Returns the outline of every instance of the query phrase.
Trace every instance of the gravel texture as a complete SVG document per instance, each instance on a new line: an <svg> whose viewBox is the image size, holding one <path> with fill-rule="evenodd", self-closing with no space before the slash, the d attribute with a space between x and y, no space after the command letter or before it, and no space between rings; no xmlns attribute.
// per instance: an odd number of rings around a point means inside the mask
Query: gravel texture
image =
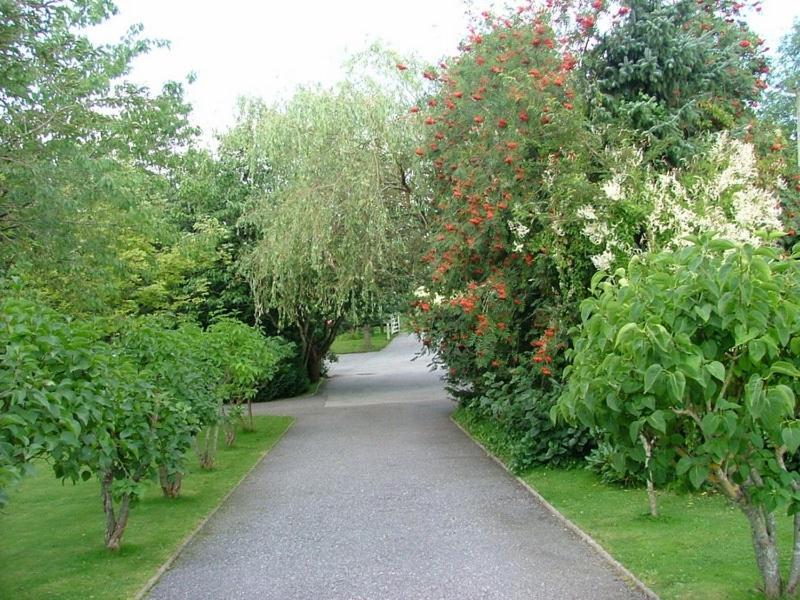
<svg viewBox="0 0 800 600"><path fill-rule="evenodd" d="M642 598L641 594L621 579L599 555L565 528L448 419L455 405L446 397L438 373L429 371L425 357L411 361L418 347L412 336L401 336L379 353L343 356L331 368L331 376L317 396L265 404L257 407L259 413L296 415L295 425L186 548L151 592L150 599L376 599L615 599Z"/></svg>

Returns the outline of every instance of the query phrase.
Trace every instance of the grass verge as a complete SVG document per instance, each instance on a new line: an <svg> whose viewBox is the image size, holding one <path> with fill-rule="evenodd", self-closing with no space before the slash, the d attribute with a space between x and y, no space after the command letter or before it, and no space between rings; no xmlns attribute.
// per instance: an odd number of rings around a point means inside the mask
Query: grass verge
<svg viewBox="0 0 800 600"><path fill-rule="evenodd" d="M363 334L363 330L360 328L354 331L349 331L339 334L334 341L330 349L334 354L343 354L379 351L388 345L389 341L386 337L385 331L380 327L374 327L370 348L366 347Z"/></svg>
<svg viewBox="0 0 800 600"><path fill-rule="evenodd" d="M593 538L664 600L701 598L708 600L764 598L756 589L760 578L756 567L748 523L742 513L718 495L703 493L696 494L659 491L660 518L650 518L644 490L619 488L602 483L594 473L580 468L567 470L536 468L520 474L521 478L535 489L560 512ZM504 450L502 431L490 421L477 418L460 407L452 418L505 463L509 455ZM781 549L791 549L791 519L783 516L778 522ZM784 573L788 568L788 561L784 561Z"/></svg>
<svg viewBox="0 0 800 600"><path fill-rule="evenodd" d="M234 448L220 448L214 471L201 471L193 456L188 476L184 480L181 497L174 500L163 499L158 484L149 486L145 497L132 511L121 549L116 555L109 552L103 546L104 518L97 481L92 480L75 485L62 483L55 479L50 468L43 464L38 475L25 480L12 495L8 506L0 516L0 529L3 541L0 547L0 598L29 599L116 599L133 597L205 516L215 509L225 496L255 464L280 438L293 422L289 417L255 417L256 432L239 432Z"/></svg>

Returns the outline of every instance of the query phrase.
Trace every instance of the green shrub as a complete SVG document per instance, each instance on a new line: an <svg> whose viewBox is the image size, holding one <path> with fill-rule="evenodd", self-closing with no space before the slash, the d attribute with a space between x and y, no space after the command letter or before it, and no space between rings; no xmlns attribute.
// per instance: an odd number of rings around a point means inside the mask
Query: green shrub
<svg viewBox="0 0 800 600"><path fill-rule="evenodd" d="M281 398L287 398L301 395L308 390L310 383L309 378L296 344L287 341L280 338L269 338L271 346L278 357L275 374L271 378L264 381L259 388L254 401L259 402L269 401Z"/></svg>
<svg viewBox="0 0 800 600"><path fill-rule="evenodd" d="M517 473L538 465L547 465L563 467L573 465L587 454L594 444L586 427L574 427L560 423L554 423L550 416L550 412L561 392L560 386L543 387L533 380L528 371L516 368L511 381L502 382L491 374L484 375L484 394L464 402L465 407L483 417L490 418L498 424L505 437L501 442L506 451L510 468Z"/></svg>
<svg viewBox="0 0 800 600"><path fill-rule="evenodd" d="M658 514L654 486L680 479L697 488L710 483L741 509L750 522L758 566L764 579L766 597L775 598L800 591L800 540L796 539L788 581L781 577L776 534L776 512L786 510L795 517L795 536L800 535L800 474L795 467L800 441L797 396L800 391L800 246L791 257L772 247L755 247L706 236L688 239L691 244L681 250L637 257L609 278L599 275L593 280L594 296L581 303L581 323L572 353L573 364L565 370L569 385L559 402L558 411L571 422L588 426L613 447L612 462L620 473L631 467L647 479L652 514Z"/></svg>

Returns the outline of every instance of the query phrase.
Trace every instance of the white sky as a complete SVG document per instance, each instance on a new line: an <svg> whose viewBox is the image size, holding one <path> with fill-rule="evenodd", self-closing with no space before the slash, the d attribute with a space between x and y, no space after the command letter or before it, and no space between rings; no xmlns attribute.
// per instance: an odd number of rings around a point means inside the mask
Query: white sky
<svg viewBox="0 0 800 600"><path fill-rule="evenodd" d="M119 14L92 35L99 41L114 41L132 24L143 23L145 36L170 40L172 48L156 50L136 61L132 79L157 89L168 79L182 80L191 72L197 73L197 81L189 87L187 95L194 108L193 121L204 130L204 138L209 141L214 130L223 130L233 123L236 98L242 95L255 95L271 100L287 96L299 84L315 82L330 83L339 78L341 64L348 54L365 48L371 41L379 40L402 55L414 55L431 62L454 53L465 32L467 22L463 0L220 0L117 0ZM800 0L764 0L762 13L751 20L754 30L774 48L800 13ZM478 0L475 5L489 5L489 0Z"/></svg>

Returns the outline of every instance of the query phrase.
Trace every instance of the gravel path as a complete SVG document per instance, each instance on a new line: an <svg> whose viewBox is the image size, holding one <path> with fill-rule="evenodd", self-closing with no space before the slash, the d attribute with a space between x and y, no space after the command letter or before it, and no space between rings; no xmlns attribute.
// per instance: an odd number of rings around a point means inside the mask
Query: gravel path
<svg viewBox="0 0 800 600"><path fill-rule="evenodd" d="M401 336L379 353L343 356L331 369L332 376L318 396L259 405L261 414L295 414L297 423L200 532L151 592L150 599L375 599L567 599L642 598L589 547L563 528L518 482L507 474L448 419L454 404L447 399L437 374L427 370L425 358L411 362L418 345L411 336Z"/></svg>

